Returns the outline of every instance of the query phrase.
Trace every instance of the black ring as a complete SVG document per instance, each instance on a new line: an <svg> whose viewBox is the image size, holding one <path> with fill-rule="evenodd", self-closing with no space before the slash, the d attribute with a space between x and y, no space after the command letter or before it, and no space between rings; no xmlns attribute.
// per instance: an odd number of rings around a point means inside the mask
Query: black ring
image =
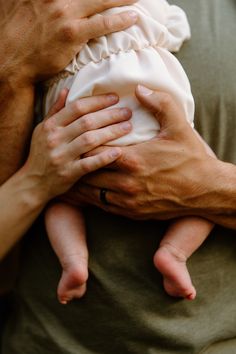
<svg viewBox="0 0 236 354"><path fill-rule="evenodd" d="M109 204L106 198L106 194L108 190L105 188L101 188L100 191L100 200L104 205L108 205Z"/></svg>

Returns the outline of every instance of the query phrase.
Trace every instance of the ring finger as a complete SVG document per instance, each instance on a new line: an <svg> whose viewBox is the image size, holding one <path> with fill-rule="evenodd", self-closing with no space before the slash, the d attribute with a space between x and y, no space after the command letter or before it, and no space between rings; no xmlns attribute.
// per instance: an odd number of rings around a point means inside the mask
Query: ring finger
<svg viewBox="0 0 236 354"><path fill-rule="evenodd" d="M76 188L76 193L77 193L82 197L84 202L91 204L91 203L97 206L106 210L112 206L120 207L123 209L125 204L124 202L130 197L122 194L109 190L106 189L105 198L107 203L105 204L101 198L101 188L93 187L90 186L83 183L80 183Z"/></svg>

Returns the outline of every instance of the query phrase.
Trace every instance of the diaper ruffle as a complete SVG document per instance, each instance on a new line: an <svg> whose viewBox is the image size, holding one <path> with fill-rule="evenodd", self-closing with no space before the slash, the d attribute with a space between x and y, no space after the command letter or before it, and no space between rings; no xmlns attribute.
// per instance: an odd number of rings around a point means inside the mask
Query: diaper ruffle
<svg viewBox="0 0 236 354"><path fill-rule="evenodd" d="M122 11L133 10L137 12L139 17L137 23L124 31L114 33L91 40L66 68L65 71L74 74L90 62L98 63L100 61L120 52L128 52L131 50L138 51L150 47L161 47L173 52L178 51L185 40L190 38L190 28L185 14L183 10L176 6L170 5L164 0L142 0L131 6L122 7ZM112 14L121 12L121 8L106 10L103 14ZM94 16L101 16L100 13Z"/></svg>

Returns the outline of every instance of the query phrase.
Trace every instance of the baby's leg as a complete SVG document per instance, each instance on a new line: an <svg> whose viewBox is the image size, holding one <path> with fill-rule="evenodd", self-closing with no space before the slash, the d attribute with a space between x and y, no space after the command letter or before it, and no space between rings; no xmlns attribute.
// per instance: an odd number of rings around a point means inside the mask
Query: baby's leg
<svg viewBox="0 0 236 354"><path fill-rule="evenodd" d="M74 298L80 298L86 292L86 283L88 276L88 252L86 243L84 219L80 209L68 204L60 202L56 202L48 207L45 213L45 219L47 232L52 246L60 261L63 271L58 287L58 298L61 303L65 304Z"/></svg>
<svg viewBox="0 0 236 354"><path fill-rule="evenodd" d="M164 280L164 287L168 294L172 296L183 297L193 301L196 295L196 291L192 283L186 264L187 260L191 255L204 241L209 234L213 227L213 224L204 219L196 217L185 217L175 221L168 229L167 232L161 242L159 247L154 256L154 263L158 270L163 274Z"/></svg>

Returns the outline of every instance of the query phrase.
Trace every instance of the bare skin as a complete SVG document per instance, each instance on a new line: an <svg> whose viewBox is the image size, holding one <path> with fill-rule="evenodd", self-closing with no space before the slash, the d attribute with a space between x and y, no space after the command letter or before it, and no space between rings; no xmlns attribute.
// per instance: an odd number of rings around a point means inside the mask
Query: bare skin
<svg viewBox="0 0 236 354"><path fill-rule="evenodd" d="M60 303L65 305L74 298L80 298L85 294L87 285L88 275L88 251L86 239L86 232L84 216L81 210L67 203L57 202L51 204L45 213L45 223L48 236L53 248L59 259L62 269L62 275L58 285L57 292L58 299Z"/></svg>
<svg viewBox="0 0 236 354"><path fill-rule="evenodd" d="M179 109L168 94L157 92L145 92L139 87L136 91L136 96L144 106L153 111L161 126L161 131L157 138L145 143L133 146L122 147L122 156L106 170L98 171L84 178L82 183L76 186L70 196L71 200L75 202L79 200L87 203L89 202L109 212L135 219L151 219L166 220L182 216L191 215L199 216L226 227L236 229L235 219L236 215L236 166L232 164L223 162L209 155L205 145L184 119ZM106 188L108 191L106 195L109 205L105 205L99 200L100 188Z"/></svg>
<svg viewBox="0 0 236 354"><path fill-rule="evenodd" d="M82 99L74 102L63 108L67 94L67 90L64 90L46 119L35 128L32 138L29 156L22 168L4 183L0 188L0 217L1 221L0 250L0 260L24 234L49 201L58 195L64 193L82 176L106 165L118 158L121 152L119 148L112 148L90 157L81 158L83 155L94 148L129 132L132 125L127 121L132 113L126 109L126 114L120 114L122 109L109 110L108 114L98 120L99 110L108 107L117 102L118 98L114 95L105 95Z"/></svg>
<svg viewBox="0 0 236 354"><path fill-rule="evenodd" d="M62 267L63 272L59 283L57 292L59 301L64 305L73 298L79 298L86 292L86 283L88 276L88 252L86 242L86 238L85 227L83 217L79 209L65 203L58 201L54 201L49 205L45 211L45 223L48 236L54 250L57 255ZM107 139L111 139L113 134L122 136L130 131L131 127L130 123L125 121L131 117L131 112L127 109L116 109L103 111L102 109L107 107L110 102L102 101L100 96L100 104L91 106L91 110L98 109L102 110L95 113L91 112L82 117L79 122L82 127L94 127L94 129L100 129L105 122L108 125L124 120L124 123L119 127L117 124L109 127L110 135L107 135ZM83 106L89 102L94 102L96 98L93 97L80 100L80 110L85 113ZM89 137L87 132L87 135L93 144L97 141L98 136L94 135ZM112 95L113 103L117 103L118 97ZM75 123L70 132L74 134Z"/></svg>
<svg viewBox="0 0 236 354"><path fill-rule="evenodd" d="M227 227L236 228L235 219L236 211L234 203L236 199L235 178L236 166L218 160L198 135L183 118L179 108L168 95L143 89L138 87L136 93L137 97L147 108L152 110L161 125L161 129L157 138L146 143L122 148L122 156L106 170L95 172L83 178L81 183L76 186L68 196L74 204L78 201L88 203L92 203L106 211L136 219L169 219L181 217L172 224L161 242L160 247L154 255L154 264L164 276L164 287L171 296L181 296L191 300L195 298L196 292L186 266L187 259L204 241L213 227L212 223L204 221L198 217L206 218ZM102 204L99 196L101 188L107 188L106 198L109 205ZM100 148L96 151L100 151L105 148Z"/></svg>
<svg viewBox="0 0 236 354"><path fill-rule="evenodd" d="M112 0L108 1L102 0L83 0L79 1L75 0L59 0L45 1L41 0L21 1L12 0L8 1L0 0L1 24L1 28L2 34L0 44L0 51L5 54L0 59L0 64L1 80L20 83L19 76L23 84L47 78L57 73L63 69L88 40L108 33L121 30L131 25L135 22L135 18L129 12L113 16L101 16L89 17L110 7L119 6L130 4L136 2L133 0Z"/></svg>
<svg viewBox="0 0 236 354"><path fill-rule="evenodd" d="M0 100L1 108L0 131L0 140L5 142L0 147L0 185L4 182L20 168L27 155L27 149L32 131L32 124L34 101L34 86L37 81L47 78L57 73L67 65L73 57L89 39L104 34L120 30L133 24L136 20L135 16L124 13L120 15L103 17L88 17L111 7L120 6L134 3L134 0L83 0L77 1L59 0L45 1L41 0L27 1L10 0L8 1L0 0L1 30L0 51L5 54L0 57ZM12 262L5 259L5 265L0 267L0 273L3 268L3 279L7 268L12 268ZM8 283L9 276L7 282L1 281L0 293L7 291L8 287L3 285Z"/></svg>
<svg viewBox="0 0 236 354"><path fill-rule="evenodd" d="M168 228L163 238L160 243L158 248L154 255L154 264L163 276L163 284L166 291L169 295L177 297L182 297L188 300L194 300L196 296L196 289L192 283L190 275L187 268L187 260L201 245L206 239L214 225L206 220L198 217L190 216L174 220Z"/></svg>
<svg viewBox="0 0 236 354"><path fill-rule="evenodd" d="M39 80L47 78L57 73L64 68L88 40L97 36L120 30L133 24L137 20L131 13L123 13L119 15L111 16L88 17L109 7L126 5L135 2L131 0L114 0L108 1L102 0L98 1L90 0L73 1L64 0L44 1L40 0L28 1L18 1L14 0L6 1L0 0L1 26L0 52L5 54L0 57L0 101L1 105L0 136L2 142L0 149L0 160L1 166L0 183L2 183L18 169L25 157L27 143L32 132L32 123L34 99L34 84Z"/></svg>

